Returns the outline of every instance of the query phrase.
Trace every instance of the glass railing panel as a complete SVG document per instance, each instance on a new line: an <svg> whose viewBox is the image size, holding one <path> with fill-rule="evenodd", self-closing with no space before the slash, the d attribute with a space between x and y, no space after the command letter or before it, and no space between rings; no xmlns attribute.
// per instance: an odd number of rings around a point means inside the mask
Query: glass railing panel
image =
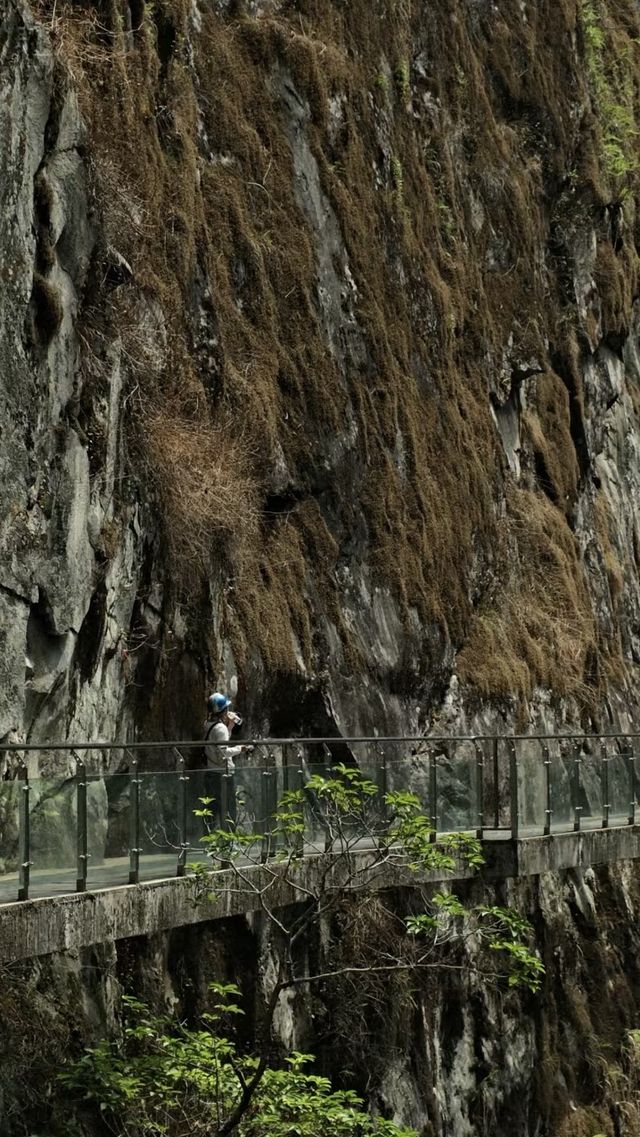
<svg viewBox="0 0 640 1137"><path fill-rule="evenodd" d="M345 778L354 798L354 803L340 822L343 838L349 841L349 846L372 847L388 827L387 817L389 812L384 799L387 792L397 788L399 782L396 755L382 753L380 747L360 745L354 748L356 764L348 764L345 770L332 766L328 776L337 780ZM338 811L333 808L331 822L332 831L336 829ZM349 782L350 770L356 771L356 779Z"/></svg>
<svg viewBox="0 0 640 1137"><path fill-rule="evenodd" d="M321 747L310 747L304 750L298 749L293 758L290 751L286 754L288 761L281 771L281 793L286 790L302 793L302 813L305 831L298 840L307 855L322 853L339 841L346 842L351 846L373 836L379 830L383 804L381 767L376 754L358 754L358 762L354 764L353 755L347 755L348 761L333 762L331 753L323 753ZM344 781L345 787L354 791L354 796L347 810L338 809L331 794L324 793L316 779L338 783ZM375 787L375 793L360 793L358 787L360 778ZM350 781L348 770L356 771L358 777L357 781ZM281 845L290 843L283 837Z"/></svg>
<svg viewBox="0 0 640 1137"><path fill-rule="evenodd" d="M425 743L419 743L413 748L414 752L401 757L385 754L386 763L385 778L388 790L392 792L408 791L418 799L422 811L430 820L434 813L434 804L431 800L432 763L437 757L438 749Z"/></svg>
<svg viewBox="0 0 640 1137"><path fill-rule="evenodd" d="M549 830L553 833L568 832L573 831L575 818L573 787L574 789L575 762L572 748L560 746L551 739L547 748L549 767L550 812Z"/></svg>
<svg viewBox="0 0 640 1137"><path fill-rule="evenodd" d="M19 887L18 874L20 849L19 842L20 802L25 783L20 778L0 783L0 903L17 900Z"/></svg>
<svg viewBox="0 0 640 1137"><path fill-rule="evenodd" d="M277 800L279 804L284 793L301 794L302 815L304 831L299 835L285 833L286 825L280 825L281 831L278 838L278 849L296 848L308 855L322 853L329 845L333 837L338 835L335 814L327 797L315 783L318 778L326 781L339 780L341 776L339 770L331 766L328 756L324 757L317 747L303 751L299 748L294 755L290 750L285 753L286 764L278 772ZM346 818L343 830L351 835L353 831L353 818Z"/></svg>
<svg viewBox="0 0 640 1137"><path fill-rule="evenodd" d="M211 778L211 773L208 769L186 770L185 794L186 798L186 842L188 846L186 857L187 869L190 864L207 863L206 845L203 841L219 823L219 778ZM200 816L201 812L207 816Z"/></svg>
<svg viewBox="0 0 640 1137"><path fill-rule="evenodd" d="M518 835L522 837L541 835L544 831L547 820L547 774L543 744L539 739L520 739L516 742L517 768Z"/></svg>
<svg viewBox="0 0 640 1137"><path fill-rule="evenodd" d="M379 744L375 743L354 744L353 748L359 775L366 787L367 792L363 793L360 806L356 812L353 828L354 837L362 847L373 845L388 828L388 819L390 812L385 803L385 795L392 790L393 773L398 767L407 765L401 749L393 744Z"/></svg>
<svg viewBox="0 0 640 1137"><path fill-rule="evenodd" d="M182 838L180 824L179 794L180 790L179 775L177 771L145 772L138 774L139 814L139 871L141 880L169 878L176 875Z"/></svg>
<svg viewBox="0 0 640 1137"><path fill-rule="evenodd" d="M238 835L237 847L232 850L234 858L241 856L245 860L259 860L265 851L265 843L268 833L273 831L283 781L282 770L274 764L267 767L248 764L236 765L234 771L211 769L186 772L187 865L207 862L207 835L221 829ZM246 837L256 838L247 845Z"/></svg>
<svg viewBox="0 0 640 1137"><path fill-rule="evenodd" d="M511 788L511 762L510 741L506 738L492 739L492 764L494 768L494 784L495 794L494 801L496 828L502 830L510 830L511 826L512 797Z"/></svg>
<svg viewBox="0 0 640 1137"><path fill-rule="evenodd" d="M501 826L500 806L501 802L500 787L500 739L483 739L478 742L484 755L483 768L483 816L484 828L491 831L497 831Z"/></svg>
<svg viewBox="0 0 640 1137"><path fill-rule="evenodd" d="M86 789L86 815L87 839L88 869L103 867L105 860L105 852L108 822L108 802L105 781L103 777L88 774L85 779Z"/></svg>
<svg viewBox="0 0 640 1137"><path fill-rule="evenodd" d="M77 870L77 785L74 777L62 777L57 779L41 778L29 781L30 877L29 896L33 897L71 893L76 890Z"/></svg>
<svg viewBox="0 0 640 1137"><path fill-rule="evenodd" d="M510 818L511 808L509 755L507 749L507 740L503 739L486 737L473 739L477 768L477 782L475 791L477 795L478 817L477 827L489 834L510 828ZM483 816L480 823L480 811Z"/></svg>
<svg viewBox="0 0 640 1137"><path fill-rule="evenodd" d="M127 883L129 876L130 858L131 776L127 773L101 776L89 775L87 779L87 889L107 888Z"/></svg>
<svg viewBox="0 0 640 1137"><path fill-rule="evenodd" d="M366 769L368 778L378 786L378 792L376 802L376 808L379 824L382 830L386 832L392 812L386 801L386 795L396 789L403 775L395 776L399 768L406 768L412 756L403 754L398 755L396 747L386 747L382 745L376 745L367 754Z"/></svg>
<svg viewBox="0 0 640 1137"><path fill-rule="evenodd" d="M580 772L579 799L578 803L582 828L601 828L603 817L602 756L600 742L596 739L585 739L580 748Z"/></svg>
<svg viewBox="0 0 640 1137"><path fill-rule="evenodd" d="M303 760L302 767L298 766L297 771L291 770L288 776L290 783L296 775L303 791L304 839L304 850L307 855L320 853L330 847L332 836L336 834L336 816L327 797L314 788L314 779L319 778L327 782L340 779L340 772L321 762L307 763ZM350 840L359 837L361 828L360 821L357 815L343 818L342 832Z"/></svg>
<svg viewBox="0 0 640 1137"><path fill-rule="evenodd" d="M237 834L248 837L255 834L261 819L266 820L269 804L275 807L274 797L277 780L275 767L264 768L260 766L247 765L243 767L237 766L234 773L226 777L226 790L228 806L228 815L230 826Z"/></svg>
<svg viewBox="0 0 640 1137"><path fill-rule="evenodd" d="M606 742L606 752L608 759L607 773L608 787L609 817L609 827L622 826L629 823L629 817L633 810L634 782L633 763L631 759L633 752L631 744L621 739L617 740L613 739Z"/></svg>
<svg viewBox="0 0 640 1137"><path fill-rule="evenodd" d="M235 815L235 830L245 840L240 845L240 851L244 853L246 859L253 861L275 853L274 833L279 800L282 792L282 771L276 764L275 755L270 757L268 765L248 766L237 768L235 778L236 810ZM253 842L247 842L253 836Z"/></svg>
<svg viewBox="0 0 640 1137"><path fill-rule="evenodd" d="M281 855L287 852L296 852L296 855L305 851L305 843L309 837L313 843L315 828L314 818L309 816L309 807L307 801L307 789L310 773L300 756L294 759L291 755L284 753L285 764L278 769L276 791L277 811L280 811L283 795L303 793L302 812L304 830L302 834L294 834L283 820L271 825L272 831L277 829L277 839L275 843L275 855Z"/></svg>
<svg viewBox="0 0 640 1137"><path fill-rule="evenodd" d="M438 818L438 831L444 833L462 831L476 831L478 824L478 773L476 749L471 741L457 743L453 742L445 744L437 757L436 800L436 814Z"/></svg>

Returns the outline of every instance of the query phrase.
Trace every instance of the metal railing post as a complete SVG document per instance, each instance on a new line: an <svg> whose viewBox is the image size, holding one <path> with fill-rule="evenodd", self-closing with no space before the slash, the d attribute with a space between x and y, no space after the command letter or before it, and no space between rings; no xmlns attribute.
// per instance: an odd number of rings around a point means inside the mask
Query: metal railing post
<svg viewBox="0 0 640 1137"><path fill-rule="evenodd" d="M19 874L18 900L29 900L30 870L32 864L30 857L30 816L29 801L30 791L27 766L23 763L19 766L18 778L21 782L19 804L19 827L18 840L19 848L18 852L19 856L18 868Z"/></svg>
<svg viewBox="0 0 640 1137"><path fill-rule="evenodd" d="M303 773L302 760L302 751L298 750L295 760L295 766L290 746L284 746L283 751L283 785L285 792L297 793L303 789L302 780ZM294 833L290 840L297 855L302 852L304 841L304 833ZM305 806L303 799L299 808L304 822L304 816Z"/></svg>
<svg viewBox="0 0 640 1137"><path fill-rule="evenodd" d="M627 757L629 773L629 785L630 793L628 823L633 826L636 821L636 808L637 804L636 785L635 747L632 741L628 746L627 753Z"/></svg>
<svg viewBox="0 0 640 1137"><path fill-rule="evenodd" d="M234 775L229 773L226 763L220 778L220 829L227 833L229 829L229 780Z"/></svg>
<svg viewBox="0 0 640 1137"><path fill-rule="evenodd" d="M388 821L388 811L385 799L388 792L388 775L386 749L382 748L380 758L380 763L377 769L377 775L378 794L381 820L386 825Z"/></svg>
<svg viewBox="0 0 640 1137"><path fill-rule="evenodd" d="M293 784L292 773L292 768L291 745L284 744L282 748L282 794L293 792L298 788ZM286 834L281 834L282 843L286 846L287 842Z"/></svg>
<svg viewBox="0 0 640 1137"><path fill-rule="evenodd" d="M498 830L500 826L500 799L499 776L499 740L497 737L493 739L492 748L493 776L494 800L494 829Z"/></svg>
<svg viewBox="0 0 640 1137"><path fill-rule="evenodd" d="M510 784L510 823L512 840L519 837L520 824L519 809L519 789L518 785L519 765L515 740L510 739L508 743L509 754Z"/></svg>
<svg viewBox="0 0 640 1137"><path fill-rule="evenodd" d="M261 788L261 810L262 814L261 827L262 840L261 845L261 861L266 862L274 853L273 821L276 810L274 806L275 764L273 753L270 749L267 753L267 767L262 771Z"/></svg>
<svg viewBox="0 0 640 1137"><path fill-rule="evenodd" d="M603 741L601 745L601 779L603 810L602 817L602 828L609 828L610 813L609 790L609 756L606 742Z"/></svg>
<svg viewBox="0 0 640 1137"><path fill-rule="evenodd" d="M178 786L177 805L178 815L177 819L179 838L179 849L176 872L177 877L182 877L186 874L187 854L189 848L188 835L187 790L189 782L189 777L186 771L185 758L180 754L177 767L178 777Z"/></svg>
<svg viewBox="0 0 640 1137"><path fill-rule="evenodd" d="M333 844L333 835L331 827L329 806L326 802L320 802L319 807L323 817L324 829L324 851L329 853ZM324 779L329 781L333 778L332 761L332 757L327 747L325 755L323 774Z"/></svg>
<svg viewBox="0 0 640 1137"><path fill-rule="evenodd" d="M289 744L284 744L282 751L282 776L283 792L286 793L294 789L291 779L291 761L290 754L291 748Z"/></svg>
<svg viewBox="0 0 640 1137"><path fill-rule="evenodd" d="M581 769L582 761L580 751L580 747L578 743L574 743L574 754L572 778L572 793L574 813L574 823L573 827L575 832L579 832L581 828L581 820L582 806L578 803L581 796Z"/></svg>
<svg viewBox="0 0 640 1137"><path fill-rule="evenodd" d="M438 820L437 803L437 756L434 750L430 750L428 759L429 785L429 795L430 819L432 831L430 835L430 841L435 844L437 837Z"/></svg>
<svg viewBox="0 0 640 1137"><path fill-rule="evenodd" d="M545 819L543 832L545 836L551 834L552 808L551 769L551 762L549 749L547 745L543 745L543 761L545 773Z"/></svg>
<svg viewBox="0 0 640 1137"><path fill-rule="evenodd" d="M273 773L271 768L272 758L271 750L267 750L264 769L260 772L260 815L256 825L260 842L260 862L268 861L271 850L271 836L269 836L269 828L271 828L271 802L272 798L271 783Z"/></svg>
<svg viewBox="0 0 640 1137"><path fill-rule="evenodd" d="M482 840L484 828L484 749L475 739L474 743L475 755L475 780L476 794L477 824L476 835L478 839Z"/></svg>
<svg viewBox="0 0 640 1137"><path fill-rule="evenodd" d="M268 839L267 834L269 807L269 797L268 780L271 773L267 765L261 772L260 781L260 815L257 821L256 826L257 834L261 837L260 850L260 858L263 863L268 859Z"/></svg>
<svg viewBox="0 0 640 1137"><path fill-rule="evenodd" d="M279 811L279 780L278 769L282 769L283 753L281 750L281 764L278 768L277 754L275 755L272 770L272 779L270 789L270 794L271 800L269 818L269 839L270 857L275 856L277 852L277 836L275 830L277 823L277 815Z"/></svg>
<svg viewBox="0 0 640 1137"><path fill-rule="evenodd" d="M133 759L131 763L129 809L130 807L129 826L129 853L130 857L129 884L135 884L139 882L140 835L140 783L137 760Z"/></svg>
<svg viewBox="0 0 640 1137"><path fill-rule="evenodd" d="M87 810L87 783L86 768L83 761L78 761L76 768L76 803L77 849L77 865L76 892L85 892L87 885L88 855Z"/></svg>
<svg viewBox="0 0 640 1137"><path fill-rule="evenodd" d="M298 749L296 757L297 765L296 764L298 788L301 796L301 812L304 828L303 832L298 835L298 847L301 854L304 854L305 836L307 829L307 811L309 807L305 789L304 752L301 745Z"/></svg>

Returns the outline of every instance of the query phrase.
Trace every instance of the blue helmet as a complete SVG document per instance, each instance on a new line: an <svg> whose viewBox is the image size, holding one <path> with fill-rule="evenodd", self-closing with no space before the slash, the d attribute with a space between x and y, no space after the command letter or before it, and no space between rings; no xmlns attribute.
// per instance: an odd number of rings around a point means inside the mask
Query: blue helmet
<svg viewBox="0 0 640 1137"><path fill-rule="evenodd" d="M208 708L211 713L216 715L221 713L231 705L231 700L224 693L216 692L208 698Z"/></svg>

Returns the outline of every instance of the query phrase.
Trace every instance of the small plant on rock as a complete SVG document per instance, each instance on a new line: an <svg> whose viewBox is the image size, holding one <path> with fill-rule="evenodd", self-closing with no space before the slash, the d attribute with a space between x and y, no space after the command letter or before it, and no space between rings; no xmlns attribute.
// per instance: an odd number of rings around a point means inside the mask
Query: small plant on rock
<svg viewBox="0 0 640 1137"><path fill-rule="evenodd" d="M410 73L409 64L406 59L400 59L396 64L394 71L394 79L397 91L400 97L405 104L408 100L410 95Z"/></svg>

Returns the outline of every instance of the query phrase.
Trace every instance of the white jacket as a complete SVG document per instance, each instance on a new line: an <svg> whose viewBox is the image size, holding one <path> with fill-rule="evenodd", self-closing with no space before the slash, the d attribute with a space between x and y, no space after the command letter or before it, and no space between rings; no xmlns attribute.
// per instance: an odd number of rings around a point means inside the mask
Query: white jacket
<svg viewBox="0 0 640 1137"><path fill-rule="evenodd" d="M208 767L229 773L233 773L235 767L234 760L242 751L242 746L207 746L206 742L228 743L230 739L230 733L228 727L222 722L218 720L210 720L205 723L205 751Z"/></svg>

